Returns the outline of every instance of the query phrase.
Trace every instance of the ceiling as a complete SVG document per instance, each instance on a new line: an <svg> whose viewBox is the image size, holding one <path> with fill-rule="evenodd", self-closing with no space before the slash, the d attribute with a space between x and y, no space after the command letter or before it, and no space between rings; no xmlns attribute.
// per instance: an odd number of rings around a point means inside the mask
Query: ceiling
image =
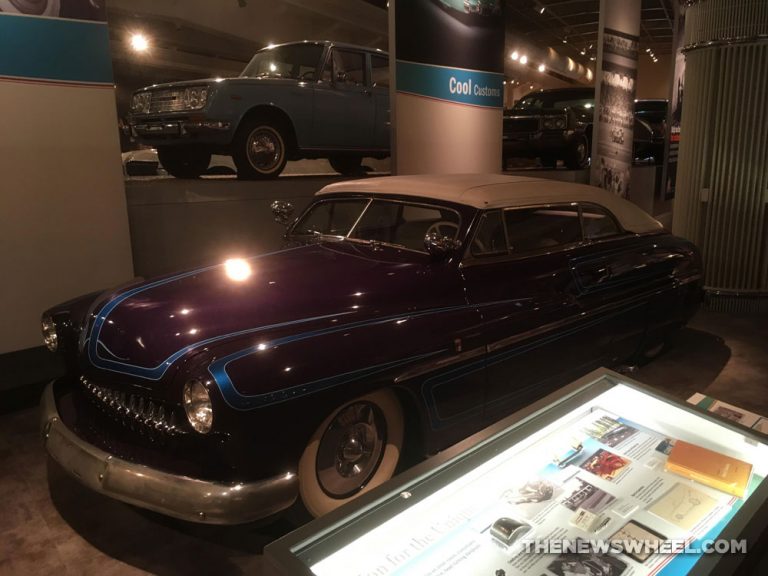
<svg viewBox="0 0 768 576"><path fill-rule="evenodd" d="M507 0L507 32L535 44L552 47L563 55L584 63L590 62L589 58L596 55L600 0ZM672 44L674 15L672 2L676 0L642 0L640 44L642 53L648 47L657 55L670 53Z"/></svg>

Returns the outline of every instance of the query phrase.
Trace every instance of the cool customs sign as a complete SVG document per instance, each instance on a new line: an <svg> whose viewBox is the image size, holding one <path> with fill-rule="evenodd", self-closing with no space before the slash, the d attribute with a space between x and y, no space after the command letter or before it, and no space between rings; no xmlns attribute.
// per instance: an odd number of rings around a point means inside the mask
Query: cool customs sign
<svg viewBox="0 0 768 576"><path fill-rule="evenodd" d="M499 108L503 106L503 76L498 74L401 61L397 61L397 88L398 92L442 100L461 104Z"/></svg>

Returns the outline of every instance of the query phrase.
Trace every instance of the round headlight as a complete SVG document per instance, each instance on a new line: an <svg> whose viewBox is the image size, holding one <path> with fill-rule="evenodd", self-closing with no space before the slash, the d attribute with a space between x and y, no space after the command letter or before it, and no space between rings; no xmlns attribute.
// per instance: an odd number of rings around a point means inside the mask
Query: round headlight
<svg viewBox="0 0 768 576"><path fill-rule="evenodd" d="M55 352L58 347L58 337L56 325L50 316L46 315L42 317L41 325L43 340L46 346L50 351Z"/></svg>
<svg viewBox="0 0 768 576"><path fill-rule="evenodd" d="M213 411L210 397L206 388L203 383L198 380L194 379L187 382L184 387L183 396L183 403L187 418L194 430L200 433L205 434L211 430L213 421Z"/></svg>

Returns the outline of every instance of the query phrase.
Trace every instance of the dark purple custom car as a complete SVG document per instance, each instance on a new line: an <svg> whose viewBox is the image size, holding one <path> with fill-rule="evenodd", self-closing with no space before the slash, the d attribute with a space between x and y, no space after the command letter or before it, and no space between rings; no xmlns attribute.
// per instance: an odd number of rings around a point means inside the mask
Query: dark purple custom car
<svg viewBox="0 0 768 576"><path fill-rule="evenodd" d="M319 516L387 479L396 471L404 449L420 456L441 450L600 364L613 364L654 349L692 316L700 301L701 265L695 246L671 235L639 208L600 189L568 183L491 175L394 177L348 182L327 186L288 228L284 250L138 283L63 304L46 312L42 321L47 344L66 356L71 373L47 388L42 404L45 444L52 457L87 486L118 499L179 518L210 523L242 523L267 516L291 506L298 495L311 513ZM275 212L288 220L288 205L276 202Z"/></svg>

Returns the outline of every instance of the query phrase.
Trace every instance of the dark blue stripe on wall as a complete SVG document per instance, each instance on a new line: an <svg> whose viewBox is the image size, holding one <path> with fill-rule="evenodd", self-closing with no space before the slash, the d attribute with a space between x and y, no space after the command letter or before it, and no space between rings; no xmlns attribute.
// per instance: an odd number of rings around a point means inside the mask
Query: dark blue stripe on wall
<svg viewBox="0 0 768 576"><path fill-rule="evenodd" d="M0 76L5 76L71 82L98 83L113 83L113 78L108 31L106 23L85 22L54 18L45 18L0 14Z"/></svg>

